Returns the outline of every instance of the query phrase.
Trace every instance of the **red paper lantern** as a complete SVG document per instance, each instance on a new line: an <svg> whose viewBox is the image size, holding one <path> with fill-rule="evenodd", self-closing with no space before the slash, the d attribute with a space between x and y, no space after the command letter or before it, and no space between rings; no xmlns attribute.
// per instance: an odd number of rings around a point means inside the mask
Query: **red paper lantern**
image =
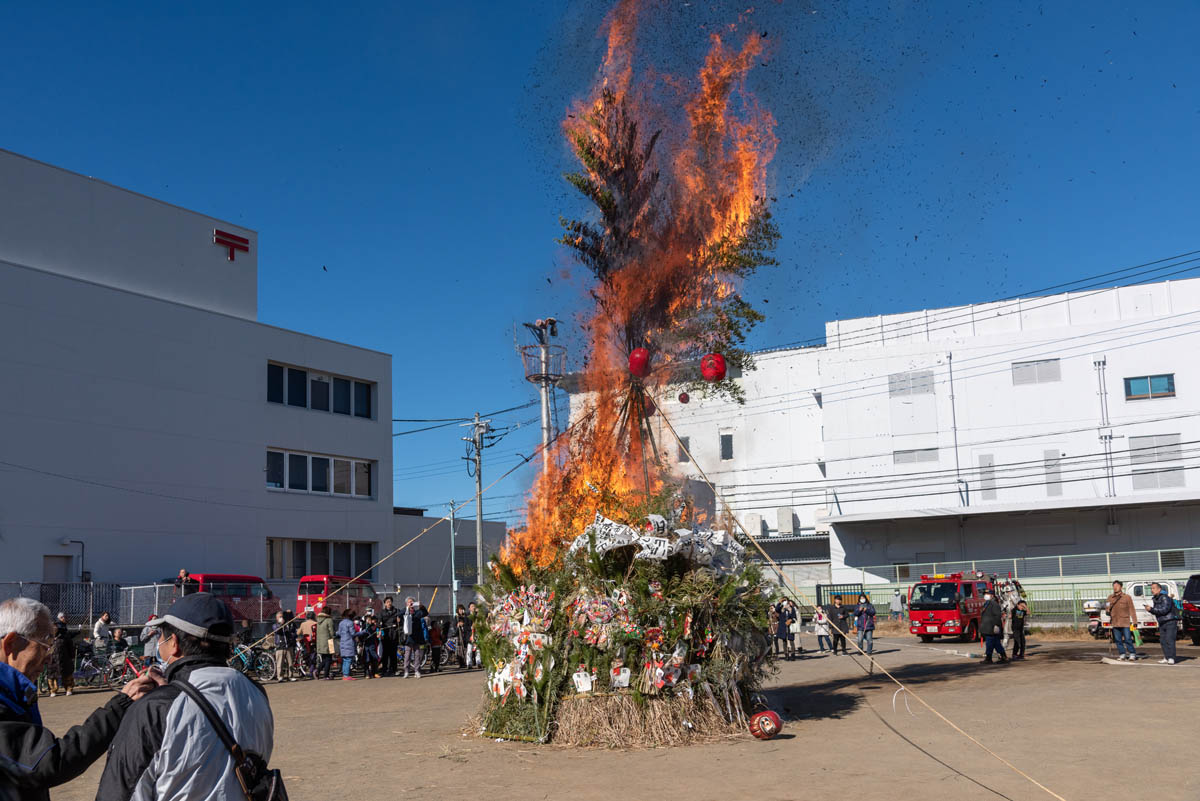
<svg viewBox="0 0 1200 801"><path fill-rule="evenodd" d="M647 348L641 347L633 349L630 353L628 363L631 374L640 378L646 376L649 370L650 353Z"/></svg>
<svg viewBox="0 0 1200 801"><path fill-rule="evenodd" d="M749 722L749 728L752 735L759 739L766 740L772 739L779 734L783 726L782 721L778 714L770 710L763 710L752 715Z"/></svg>
<svg viewBox="0 0 1200 801"><path fill-rule="evenodd" d="M690 400L690 395L686 392L682 392L678 397L679 402L682 404L687 404Z"/></svg>
<svg viewBox="0 0 1200 801"><path fill-rule="evenodd" d="M719 381L725 378L726 374L726 362L722 355L715 353L711 353L702 357L701 362L701 371L703 378L707 381L712 382Z"/></svg>
<svg viewBox="0 0 1200 801"><path fill-rule="evenodd" d="M643 416L647 418L654 415L656 408L655 404L648 398L643 398L642 402L643 412Z"/></svg>

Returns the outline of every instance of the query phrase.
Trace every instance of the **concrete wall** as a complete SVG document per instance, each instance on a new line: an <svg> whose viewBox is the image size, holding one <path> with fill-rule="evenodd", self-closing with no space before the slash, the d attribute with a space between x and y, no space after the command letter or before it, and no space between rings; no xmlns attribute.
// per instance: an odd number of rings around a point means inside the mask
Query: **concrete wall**
<svg viewBox="0 0 1200 801"><path fill-rule="evenodd" d="M266 539L277 538L370 541L379 549L392 541L391 358L387 355L9 263L0 263L0 368L4 377L0 404L0 542L0 580L37 580L43 576L43 556L72 555L72 572L78 574L79 545L60 545L65 538L85 541L87 567L95 580L138 584L175 574L180 569L267 575ZM373 460L378 480L374 499L360 499L267 490L265 483L265 452L268 447ZM341 416L266 402L266 367L268 359L376 382L373 419ZM378 581L394 581L385 568Z"/></svg>
<svg viewBox="0 0 1200 801"><path fill-rule="evenodd" d="M250 229L180 208L97 180L0 150L0 260L79 278L250 319L257 318L257 234ZM234 261L228 261L228 251L213 243L214 228L250 239L249 252L236 252Z"/></svg>

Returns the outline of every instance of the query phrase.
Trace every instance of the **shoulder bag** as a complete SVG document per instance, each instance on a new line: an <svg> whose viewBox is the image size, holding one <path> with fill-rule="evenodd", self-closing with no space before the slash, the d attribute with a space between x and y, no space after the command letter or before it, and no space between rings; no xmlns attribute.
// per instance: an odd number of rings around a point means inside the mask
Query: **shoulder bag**
<svg viewBox="0 0 1200 801"><path fill-rule="evenodd" d="M187 681L181 679L173 682L197 704L232 757L235 775L248 801L289 801L279 769L269 769L260 755L246 752L237 744L227 726L201 692Z"/></svg>

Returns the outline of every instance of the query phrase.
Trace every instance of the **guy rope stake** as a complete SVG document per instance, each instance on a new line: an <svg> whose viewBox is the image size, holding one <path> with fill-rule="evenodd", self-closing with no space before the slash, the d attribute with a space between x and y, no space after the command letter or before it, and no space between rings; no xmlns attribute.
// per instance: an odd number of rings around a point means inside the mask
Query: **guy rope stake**
<svg viewBox="0 0 1200 801"><path fill-rule="evenodd" d="M1021 770L949 719L891 673L866 652L831 620L828 624L846 639L875 668L943 722L986 753L1058 801L1068 800ZM663 410L648 393L646 398L654 404L662 420L678 444L681 453L687 457L715 498L719 500L727 515L735 524L747 541L756 549L784 583L788 585L796 596L806 602L810 600L784 573L778 564L747 531L728 504L691 453Z"/></svg>

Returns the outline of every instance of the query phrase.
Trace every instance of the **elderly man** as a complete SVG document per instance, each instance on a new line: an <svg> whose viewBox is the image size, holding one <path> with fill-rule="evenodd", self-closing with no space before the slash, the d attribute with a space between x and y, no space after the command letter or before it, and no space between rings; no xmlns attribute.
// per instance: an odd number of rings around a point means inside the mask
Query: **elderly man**
<svg viewBox="0 0 1200 801"><path fill-rule="evenodd" d="M80 775L106 751L132 703L158 685L153 678L145 677L132 680L104 706L95 711L82 725L72 728L60 739L41 725L36 682L47 656L54 627L49 609L33 599L15 598L0 603L0 787L7 785L17 788L16 797L23 799L49 799L49 788L66 782Z"/></svg>

